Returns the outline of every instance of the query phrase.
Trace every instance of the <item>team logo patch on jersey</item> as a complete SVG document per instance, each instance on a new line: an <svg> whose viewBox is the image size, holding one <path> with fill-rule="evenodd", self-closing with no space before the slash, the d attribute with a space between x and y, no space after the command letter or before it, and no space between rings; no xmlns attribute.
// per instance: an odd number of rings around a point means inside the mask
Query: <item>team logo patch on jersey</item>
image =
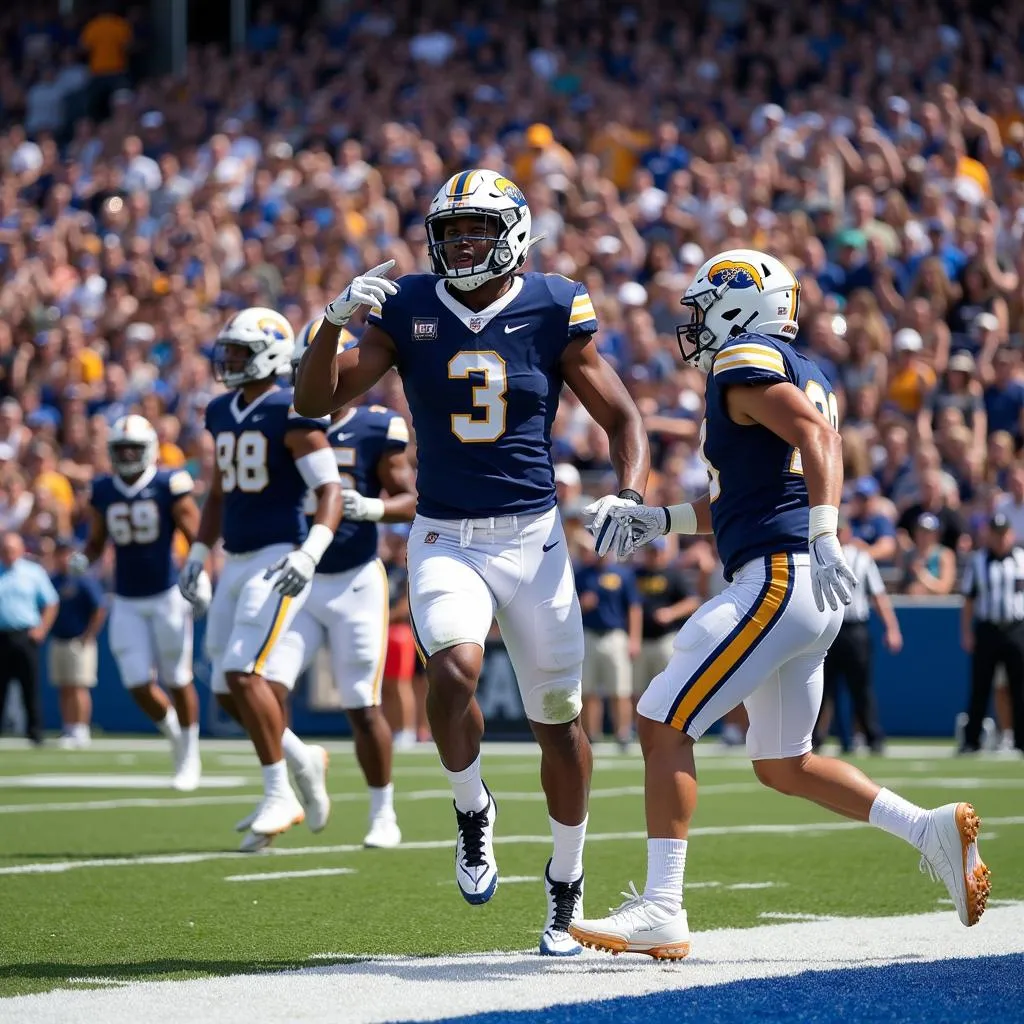
<svg viewBox="0 0 1024 1024"><path fill-rule="evenodd" d="M527 205L527 201L523 192L512 182L508 178L500 177L495 180L495 187L501 192L515 203L519 207L523 207Z"/></svg>
<svg viewBox="0 0 1024 1024"><path fill-rule="evenodd" d="M413 318L412 323L412 336L413 340L437 340L439 318Z"/></svg>
<svg viewBox="0 0 1024 1024"><path fill-rule="evenodd" d="M750 263L727 260L722 260L711 267L708 273L708 280L718 288L727 284L731 287L740 289L753 288L763 290L764 286L761 272Z"/></svg>
<svg viewBox="0 0 1024 1024"><path fill-rule="evenodd" d="M439 533L431 531L426 534L424 541L427 544L434 544L439 538Z"/></svg>

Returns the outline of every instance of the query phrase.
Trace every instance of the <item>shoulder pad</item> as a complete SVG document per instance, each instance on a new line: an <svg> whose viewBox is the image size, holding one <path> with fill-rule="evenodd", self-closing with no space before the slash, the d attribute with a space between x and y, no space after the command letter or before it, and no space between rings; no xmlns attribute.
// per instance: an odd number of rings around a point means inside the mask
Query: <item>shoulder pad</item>
<svg viewBox="0 0 1024 1024"><path fill-rule="evenodd" d="M782 353L767 340L754 336L743 336L730 342L717 353L713 362L712 373L716 381L722 383L766 383L789 379L789 374Z"/></svg>
<svg viewBox="0 0 1024 1024"><path fill-rule="evenodd" d="M172 496L177 497L191 493L194 488L193 480L190 474L184 470L179 470L172 472L168 479L168 488Z"/></svg>

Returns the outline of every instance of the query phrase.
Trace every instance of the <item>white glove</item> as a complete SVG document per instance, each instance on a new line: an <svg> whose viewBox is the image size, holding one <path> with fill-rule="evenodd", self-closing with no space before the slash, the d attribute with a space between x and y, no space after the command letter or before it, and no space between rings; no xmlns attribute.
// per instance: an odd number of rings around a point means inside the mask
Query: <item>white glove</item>
<svg viewBox="0 0 1024 1024"><path fill-rule="evenodd" d="M296 597L308 586L316 571L317 561L307 552L298 548L273 563L265 572L264 579L269 579L276 573L281 573L272 588L286 597Z"/></svg>
<svg viewBox="0 0 1024 1024"><path fill-rule="evenodd" d="M324 316L328 321L336 326L344 326L361 305L381 306L389 296L397 293L399 289L397 284L384 276L395 264L395 260L391 259L374 267L362 275L356 277L341 294L326 306Z"/></svg>
<svg viewBox="0 0 1024 1024"><path fill-rule="evenodd" d="M205 570L204 562L189 557L183 566L179 574L178 585L180 592L192 606L196 617L201 617L208 608L212 594L212 586L208 575Z"/></svg>
<svg viewBox="0 0 1024 1024"><path fill-rule="evenodd" d="M384 504L382 499L367 497L352 489L342 489L343 518L351 521L362 522L379 522L384 512Z"/></svg>
<svg viewBox="0 0 1024 1024"><path fill-rule="evenodd" d="M640 506L634 499L608 495L588 505L582 509L583 524L595 538L595 550L598 556L605 556L613 547L617 547L619 536L622 529L617 519L611 517L610 513L615 509L634 509Z"/></svg>
<svg viewBox="0 0 1024 1024"><path fill-rule="evenodd" d="M89 561L87 557L83 552L75 551L70 555L68 563L68 572L71 577L80 577L86 574L89 568Z"/></svg>
<svg viewBox="0 0 1024 1024"><path fill-rule="evenodd" d="M630 504L628 507L616 507L611 510L610 516L618 525L618 535L616 549L616 558L621 561L629 557L640 548L658 537L667 534L669 524L667 510L663 507Z"/></svg>
<svg viewBox="0 0 1024 1024"><path fill-rule="evenodd" d="M857 581L845 558L837 536L832 533L821 534L809 542L811 561L812 585L815 601L819 611L824 611L826 599L831 610L837 610L838 606L836 596L843 605L849 605L852 599L852 593Z"/></svg>

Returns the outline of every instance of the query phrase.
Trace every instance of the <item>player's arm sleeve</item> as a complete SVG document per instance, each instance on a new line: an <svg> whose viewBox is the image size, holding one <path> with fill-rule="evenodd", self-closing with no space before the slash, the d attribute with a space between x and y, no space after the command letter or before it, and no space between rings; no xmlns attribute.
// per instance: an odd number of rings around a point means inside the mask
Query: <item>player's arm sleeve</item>
<svg viewBox="0 0 1024 1024"><path fill-rule="evenodd" d="M392 414L387 423L384 434L383 452L404 451L408 446L410 439L408 427L403 417L398 414Z"/></svg>
<svg viewBox="0 0 1024 1024"><path fill-rule="evenodd" d="M782 354L771 345L753 339L732 344L715 355L712 372L715 382L722 386L738 385L755 386L769 385L790 379Z"/></svg>
<svg viewBox="0 0 1024 1024"><path fill-rule="evenodd" d="M592 334L598 330L598 322L595 309L588 291L585 285L581 283L576 283L573 297L571 301L568 323L568 338L573 339Z"/></svg>
<svg viewBox="0 0 1024 1024"><path fill-rule="evenodd" d="M290 433L295 430L313 430L326 432L330 425L330 416L314 417L308 417L298 413L293 405L290 405L287 416L286 432Z"/></svg>

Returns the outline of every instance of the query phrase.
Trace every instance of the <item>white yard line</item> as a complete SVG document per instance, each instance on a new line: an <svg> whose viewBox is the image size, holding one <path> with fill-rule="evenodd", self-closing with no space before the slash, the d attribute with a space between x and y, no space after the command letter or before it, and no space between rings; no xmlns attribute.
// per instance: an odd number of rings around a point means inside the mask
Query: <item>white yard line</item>
<svg viewBox="0 0 1024 1024"><path fill-rule="evenodd" d="M226 876L224 881L231 882L242 882L263 881L331 876L356 874L358 870L351 868L321 868L296 871L268 872L248 874L243 874Z"/></svg>
<svg viewBox="0 0 1024 1024"><path fill-rule="evenodd" d="M97 858L67 861L29 863L0 867L0 876L13 875L53 874L88 868L120 868L153 865L181 865L259 856L306 856L366 852L361 843L287 848L272 847L257 854L223 851L152 855L118 858ZM871 827L866 823L843 820L823 823L757 824L697 827L690 830L690 837L761 834L798 836L803 841L830 833ZM391 855L405 851L451 849L454 845L452 838L441 840L404 842L394 850L381 853L374 851L371 856ZM494 843L502 845L548 845L551 841L551 835L495 836ZM588 834L587 843L643 840L647 837L644 831ZM987 819L993 825L1024 825L1024 816Z"/></svg>
<svg viewBox="0 0 1024 1024"><path fill-rule="evenodd" d="M676 991L680 1002L688 998L685 990L840 969L861 970L867 987L876 968L899 963L918 964L968 958L976 960L979 983L985 978L986 958L1024 951L1024 907L995 907L978 928L964 929L951 911L911 916L808 920L693 933L691 957L679 964L661 965L640 956L613 957L588 951L581 956L555 960L538 956L534 950L431 957L340 954L319 958L302 970L171 981L148 981L91 990L56 991L0 1001L3 1024L62 1024L70 1020L102 1021L106 1024L178 1024L182 1021L216 1020L220 1024L285 1024L299 1019L316 1024L345 1020L347 1024L381 1024L388 1021L435 1021L465 1012L484 1016L511 1008L536 1012L535 1020L559 1020L563 1006L624 997L635 1000L633 1018L643 1017L646 996ZM871 988L856 993L865 1019L872 1018Z"/></svg>

